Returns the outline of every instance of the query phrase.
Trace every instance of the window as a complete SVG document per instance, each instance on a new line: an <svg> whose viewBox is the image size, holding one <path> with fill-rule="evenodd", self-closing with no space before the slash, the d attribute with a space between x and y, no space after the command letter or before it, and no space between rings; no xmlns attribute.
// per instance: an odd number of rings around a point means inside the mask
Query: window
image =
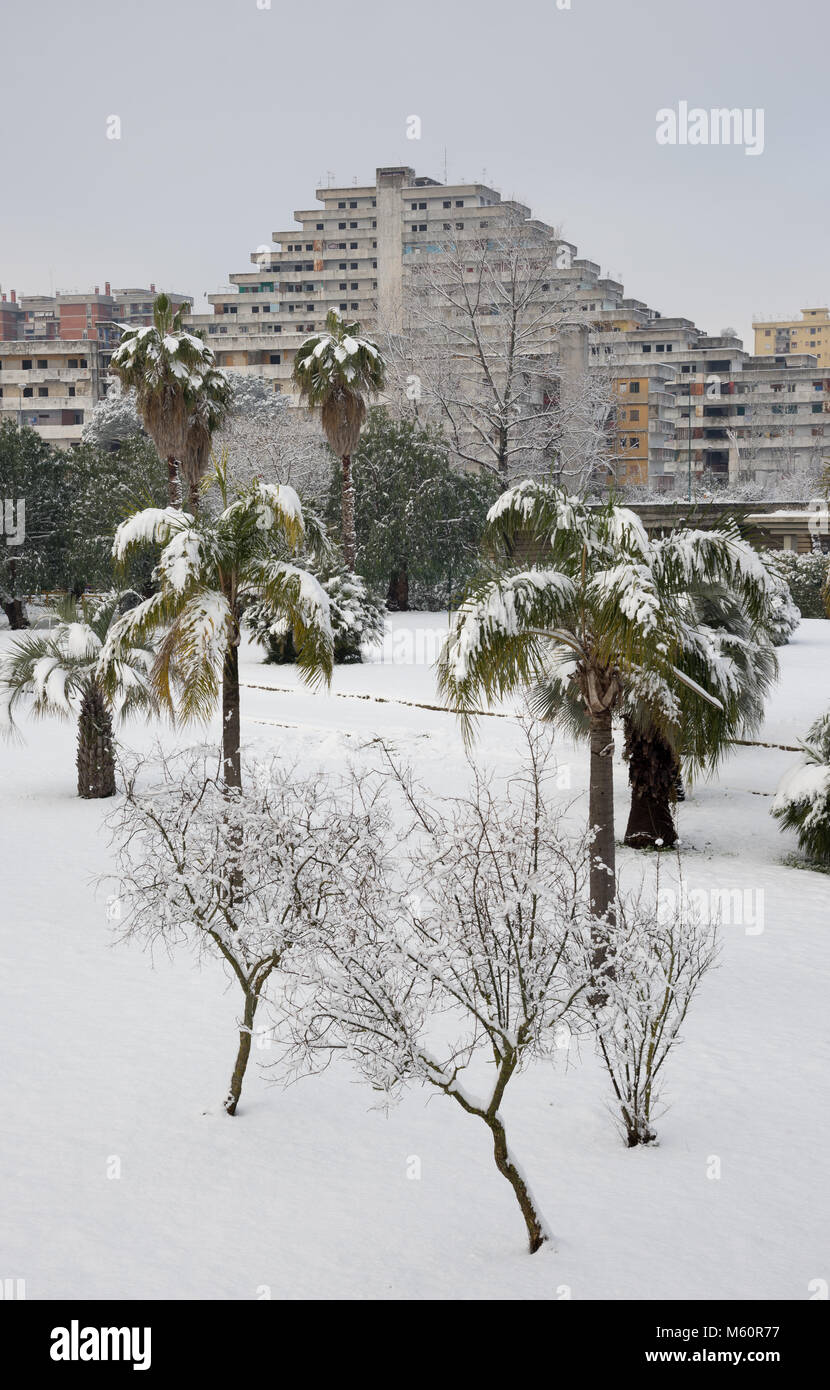
<svg viewBox="0 0 830 1390"><path fill-rule="evenodd" d="M419 202L418 207L419 210L426 210L427 206L426 202Z"/></svg>
<svg viewBox="0 0 830 1390"><path fill-rule="evenodd" d="M358 205L356 201L350 201L348 206L352 209L356 209Z"/></svg>
<svg viewBox="0 0 830 1390"><path fill-rule="evenodd" d="M358 282L351 282L350 284L350 288L354 291L358 289Z"/></svg>
<svg viewBox="0 0 830 1390"><path fill-rule="evenodd" d="M456 229L463 229L464 227L464 223L462 222L456 222L455 227L456 225Z"/></svg>
<svg viewBox="0 0 830 1390"><path fill-rule="evenodd" d="M344 303L340 303L339 307L341 311L345 311L349 308L348 307L347 303L343 302Z"/></svg>
<svg viewBox="0 0 830 1390"><path fill-rule="evenodd" d="M451 207L451 200L444 200L443 203L443 207L446 209Z"/></svg>
<svg viewBox="0 0 830 1390"><path fill-rule="evenodd" d="M69 385L67 394L71 397L74 397L76 393L76 389L74 385Z"/></svg>
<svg viewBox="0 0 830 1390"><path fill-rule="evenodd" d="M48 365L48 359L37 359L37 369L42 370L47 369Z"/></svg>
<svg viewBox="0 0 830 1390"><path fill-rule="evenodd" d="M452 224L448 222L444 222L442 226L442 230L451 230Z"/></svg>
<svg viewBox="0 0 830 1390"><path fill-rule="evenodd" d="M38 397L48 397L48 387L38 387Z"/></svg>
<svg viewBox="0 0 830 1390"><path fill-rule="evenodd" d="M22 362L22 370L30 370L32 367L32 359L24 359ZM74 362L70 361L70 366L77 365L77 361Z"/></svg>
<svg viewBox="0 0 830 1390"><path fill-rule="evenodd" d="M650 344L642 344L642 352L645 354L650 354L652 349Z"/></svg>
<svg viewBox="0 0 830 1390"><path fill-rule="evenodd" d="M417 202L412 202L411 205L411 210L415 211L419 208Z"/></svg>
<svg viewBox="0 0 830 1390"><path fill-rule="evenodd" d="M350 242L349 245L349 249L357 249L359 243L355 242Z"/></svg>
<svg viewBox="0 0 830 1390"><path fill-rule="evenodd" d="M324 230L324 225L323 223L319 223L317 224L316 225L316 230L320 231Z"/></svg>
<svg viewBox="0 0 830 1390"><path fill-rule="evenodd" d="M351 229L357 229L358 224L357 221L353 221L349 223L350 230Z"/></svg>
<svg viewBox="0 0 830 1390"><path fill-rule="evenodd" d="M25 387L23 390L23 395L26 399L34 396L33 388L29 387Z"/></svg>
<svg viewBox="0 0 830 1390"><path fill-rule="evenodd" d="M640 415L639 409L632 408L629 412L629 418L631 422L639 421Z"/></svg>
<svg viewBox="0 0 830 1390"><path fill-rule="evenodd" d="M340 201L342 202L338 202L338 208L341 209L345 209L346 205L345 201Z"/></svg>
<svg viewBox="0 0 830 1390"><path fill-rule="evenodd" d="M341 270L345 270L347 267L347 263L343 262L345 263L339 263L339 264L338 268Z"/></svg>
<svg viewBox="0 0 830 1390"><path fill-rule="evenodd" d="M353 271L358 269L358 263L356 262L352 262L354 263L350 263L350 267Z"/></svg>
<svg viewBox="0 0 830 1390"><path fill-rule="evenodd" d="M637 381L631 381L628 388L630 393L640 393L640 383Z"/></svg>
<svg viewBox="0 0 830 1390"><path fill-rule="evenodd" d="M281 360L281 353L273 353L269 355L269 364L280 364Z"/></svg>
<svg viewBox="0 0 830 1390"><path fill-rule="evenodd" d="M456 200L455 205L457 207L463 207L464 205L464 200L462 199L460 200Z"/></svg>
<svg viewBox="0 0 830 1390"><path fill-rule="evenodd" d="M351 304L351 308L352 310L356 310L359 308L359 304L356 302L352 302Z"/></svg>
<svg viewBox="0 0 830 1390"><path fill-rule="evenodd" d="M340 283L339 284L339 291L343 291L347 289L347 284L346 282L342 282Z"/></svg>
<svg viewBox="0 0 830 1390"><path fill-rule="evenodd" d="M813 404L811 407L811 412L815 414L818 413L822 413L823 408L821 404Z"/></svg>
<svg viewBox="0 0 830 1390"><path fill-rule="evenodd" d="M342 230L347 228L346 227L346 222L344 221L338 223L338 229Z"/></svg>

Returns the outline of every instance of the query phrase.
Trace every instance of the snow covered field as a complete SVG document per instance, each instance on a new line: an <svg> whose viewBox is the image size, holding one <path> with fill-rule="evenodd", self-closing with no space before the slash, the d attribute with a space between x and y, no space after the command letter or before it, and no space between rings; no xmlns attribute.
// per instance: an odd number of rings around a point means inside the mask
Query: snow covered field
<svg viewBox="0 0 830 1390"><path fill-rule="evenodd" d="M532 1070L512 1083L505 1108L513 1145L558 1239L531 1258L514 1196L493 1167L488 1131L442 1097L412 1091L389 1116L371 1109L372 1096L350 1071L336 1069L283 1090L267 1074L268 1048L255 1049L238 1116L231 1120L220 1108L234 1055L237 1001L217 964L197 970L186 956L149 958L134 946L117 945L91 878L109 869L101 825L108 803L77 800L73 727L26 722L25 745L1 746L0 1026L2 1037L0 1278L25 1278L27 1298L400 1298L809 1298L811 1281L830 1278L827 1201L830 937L830 877L782 865L795 844L768 816L775 784L797 755L776 749L740 748L679 808L688 888L740 890L743 920L724 925L722 965L705 980L668 1073L659 1147L626 1151L609 1112L607 1084L588 1048ZM389 739L435 790L450 790L466 772L455 719L437 709L431 669L446 618L414 614L390 620L386 644L371 663L337 669L331 695L300 689L291 668L261 665L255 647L243 653L243 735L248 756L261 749L333 767L378 733ZM830 622L804 622L780 655L782 672L761 739L794 745L830 700ZM478 755L486 764L510 767L519 747L514 719L507 710L480 722ZM570 768L569 802L587 787L587 750L562 743L559 763ZM120 735L131 748L150 748L159 729L133 723ZM617 761L618 835L627 815L626 769ZM621 869L633 881L645 861L624 850Z"/></svg>

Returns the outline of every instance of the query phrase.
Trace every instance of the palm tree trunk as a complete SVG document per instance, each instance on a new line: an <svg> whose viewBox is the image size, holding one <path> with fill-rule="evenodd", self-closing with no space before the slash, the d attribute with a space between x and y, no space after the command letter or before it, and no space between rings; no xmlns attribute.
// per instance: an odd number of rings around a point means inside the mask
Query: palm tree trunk
<svg viewBox="0 0 830 1390"><path fill-rule="evenodd" d="M640 848L660 844L664 847L671 847L677 842L677 834L672 815L672 804L675 799L680 768L674 751L656 728L651 726L642 731L627 720L625 730L625 749L629 764L629 780L631 788L631 805L625 836L625 844Z"/></svg>
<svg viewBox="0 0 830 1390"><path fill-rule="evenodd" d="M179 465L174 456L167 455L169 501L170 506L181 510L183 502L182 486Z"/></svg>
<svg viewBox="0 0 830 1390"><path fill-rule="evenodd" d="M85 799L105 798L115 795L115 764L112 737L112 721L100 688L93 683L88 686L83 695L78 724L77 753L76 759L78 796Z"/></svg>
<svg viewBox="0 0 830 1390"><path fill-rule="evenodd" d="M356 544L353 488L350 455L343 455L341 461L342 476L341 485L342 541L344 561L347 570L354 571L356 556Z"/></svg>
<svg viewBox="0 0 830 1390"><path fill-rule="evenodd" d="M390 578L386 601L386 608L391 611L409 611L409 587L408 568L406 560L393 569Z"/></svg>
<svg viewBox="0 0 830 1390"><path fill-rule="evenodd" d="M229 644L224 660L222 686L222 736L224 781L228 787L241 788L242 784L241 765L241 739L238 640Z"/></svg>
<svg viewBox="0 0 830 1390"><path fill-rule="evenodd" d="M589 825L591 857L589 884L591 911L594 916L612 921L614 917L616 888L613 783L613 755L612 716L610 710L601 710L590 717ZM603 951L595 962L600 965L605 956Z"/></svg>

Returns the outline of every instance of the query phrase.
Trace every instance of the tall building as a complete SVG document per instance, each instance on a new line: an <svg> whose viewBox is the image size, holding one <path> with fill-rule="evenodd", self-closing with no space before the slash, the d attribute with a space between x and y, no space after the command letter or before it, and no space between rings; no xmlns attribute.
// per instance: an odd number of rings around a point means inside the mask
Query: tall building
<svg viewBox="0 0 830 1390"><path fill-rule="evenodd" d="M218 366L260 375L294 398L291 374L296 349L309 334L323 327L328 308L334 307L344 317L357 319L367 332L400 329L407 271L449 238L480 237L510 216L519 216L540 240L556 238L569 266L563 271L587 330L590 312L617 302L623 287L603 278L598 264L577 258L577 248L559 238L556 229L532 218L530 208L502 197L496 190L482 183L447 185L404 166L378 168L374 184L316 189L315 197L321 206L295 211L296 227L273 232L274 247L258 247L249 257L255 269L232 274L229 285L208 296L213 312L189 315L188 323L203 332L216 353Z"/></svg>
<svg viewBox="0 0 830 1390"><path fill-rule="evenodd" d="M5 294L0 299L0 419L9 418L33 428L45 439L63 449L79 441L88 416L106 392L110 356L120 340L120 327L152 324L152 310L156 287L113 289L107 281L102 294L98 286L86 293L59 292L52 296ZM192 297L171 292L170 297L176 306L192 306Z"/></svg>
<svg viewBox="0 0 830 1390"><path fill-rule="evenodd" d="M830 310L826 307L802 309L800 320L759 319L753 322L755 338L754 354L759 357L778 356L795 353L815 355L819 367L830 368Z"/></svg>

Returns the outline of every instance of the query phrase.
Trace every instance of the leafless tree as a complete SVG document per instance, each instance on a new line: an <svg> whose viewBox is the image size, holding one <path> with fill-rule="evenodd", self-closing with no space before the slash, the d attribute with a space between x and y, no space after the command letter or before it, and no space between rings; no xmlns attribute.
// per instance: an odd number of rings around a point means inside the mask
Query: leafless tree
<svg viewBox="0 0 830 1390"><path fill-rule="evenodd" d="M718 959L717 924L684 890L682 878L677 888L661 888L659 859L655 895L643 886L637 894L618 900L616 917L610 928L608 967L603 1004L590 1010L599 1053L609 1075L627 1147L651 1143L656 1139L655 1125L664 1066L680 1039L680 1032L699 984Z"/></svg>
<svg viewBox="0 0 830 1390"><path fill-rule="evenodd" d="M580 492L611 455L608 421L613 402L610 374L605 363L588 363L586 322L574 298L573 248L542 224L525 218L510 211L478 235L446 229L443 239L413 256L405 277L402 332L389 335L384 349L389 365L389 395L393 406L426 415L442 424L460 465L492 470L504 485L520 476L546 476Z"/></svg>
<svg viewBox="0 0 830 1390"><path fill-rule="evenodd" d="M150 770L138 759L123 771L125 796L109 821L116 852L116 899L121 936L137 938L147 945L190 946L199 955L219 956L239 985L244 1001L235 1063L224 1107L231 1116L236 1112L250 1053L255 1017L268 981L286 955L315 925L320 929L342 900L340 882L352 857L358 859L368 808L358 809L323 776L305 776L274 761L249 768L246 789L227 789L220 761L211 749L192 749L169 757L162 754Z"/></svg>
<svg viewBox="0 0 830 1390"><path fill-rule="evenodd" d="M569 1041L568 1021L588 981L577 970L587 958L585 913L587 860L583 845L569 846L546 796L551 774L548 734L528 732L528 758L524 776L501 791L475 767L469 794L436 803L426 796L382 744L387 772L407 823L397 842L398 869L390 866L382 835L376 839L372 872L346 876L349 905L293 955L287 973L288 989L277 1031L296 1071L319 1069L340 1053L351 1060L388 1104L412 1081L435 1088L487 1126L497 1169L510 1184L525 1220L530 1252L538 1251L550 1232L508 1141L502 1107L509 1081L533 1059L549 1058ZM480 1053L490 1063L485 1091L477 1096L463 1084L463 1073Z"/></svg>

